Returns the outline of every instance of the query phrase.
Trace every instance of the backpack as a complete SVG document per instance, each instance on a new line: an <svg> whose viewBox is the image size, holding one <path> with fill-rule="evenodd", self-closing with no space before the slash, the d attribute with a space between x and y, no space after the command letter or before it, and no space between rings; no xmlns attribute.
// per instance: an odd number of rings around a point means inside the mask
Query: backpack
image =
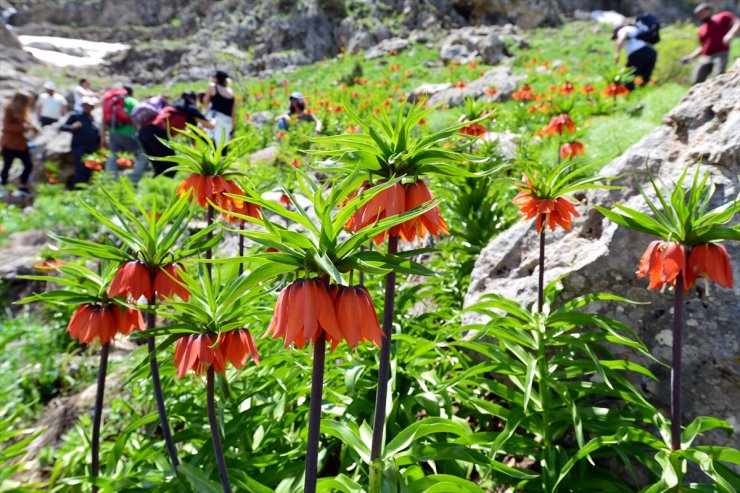
<svg viewBox="0 0 740 493"><path fill-rule="evenodd" d="M162 96L154 96L143 101L136 105L132 111L130 117L132 121L136 126L141 127L150 124L162 111L167 104L167 100Z"/></svg>
<svg viewBox="0 0 740 493"><path fill-rule="evenodd" d="M179 130L183 130L186 128L187 120L187 116L179 110L171 106L165 106L161 112L154 119L151 124L168 131Z"/></svg>
<svg viewBox="0 0 740 493"><path fill-rule="evenodd" d="M121 88L107 90L103 96L103 121L107 124L114 123L118 125L125 124L131 124L132 122L129 115L125 110L125 98L128 94L126 90Z"/></svg>
<svg viewBox="0 0 740 493"><path fill-rule="evenodd" d="M636 38L651 44L655 44L660 41L660 37L659 33L660 29L660 23L656 15L652 12L648 12L637 17L634 24L639 31Z"/></svg>

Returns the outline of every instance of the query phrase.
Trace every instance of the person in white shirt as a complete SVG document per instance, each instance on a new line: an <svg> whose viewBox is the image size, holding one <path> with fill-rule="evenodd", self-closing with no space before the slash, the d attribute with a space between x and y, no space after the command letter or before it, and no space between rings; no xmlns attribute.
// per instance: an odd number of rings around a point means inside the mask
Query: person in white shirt
<svg viewBox="0 0 740 493"><path fill-rule="evenodd" d="M78 86L73 90L74 102L74 111L78 113L82 113L82 103L83 99L87 98L91 98L95 97L95 93L90 89L90 85L87 79L81 79Z"/></svg>
<svg viewBox="0 0 740 493"><path fill-rule="evenodd" d="M612 39L616 41L615 63L619 63L621 52L623 48L627 55L627 61L626 66L633 69L633 73L636 80L641 79L641 84L647 84L652 74L657 58L657 54L653 46L637 37L639 30L635 25L625 25L615 28L612 34ZM635 87L635 82L631 82L625 85L631 92Z"/></svg>
<svg viewBox="0 0 740 493"><path fill-rule="evenodd" d="M37 115L42 127L55 123L61 119L67 112L67 99L55 91L56 88L54 82L48 81L44 85L45 92L40 95L36 106L37 110Z"/></svg>

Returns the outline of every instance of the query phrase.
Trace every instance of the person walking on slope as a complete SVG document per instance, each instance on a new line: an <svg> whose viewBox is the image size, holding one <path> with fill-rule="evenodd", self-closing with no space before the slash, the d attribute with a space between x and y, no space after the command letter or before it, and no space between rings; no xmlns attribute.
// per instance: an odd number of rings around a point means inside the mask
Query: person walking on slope
<svg viewBox="0 0 740 493"><path fill-rule="evenodd" d="M626 25L615 28L612 34L612 39L616 41L615 63L619 63L622 49L627 53L627 67L633 69L634 76L642 79L642 84L647 84L650 79L657 60L657 53L653 46L646 42L638 38L639 30L635 25ZM631 91L635 88L635 82L630 82L626 84L627 89Z"/></svg>
<svg viewBox="0 0 740 493"><path fill-rule="evenodd" d="M210 106L208 114L209 119L215 119L216 123L214 128L208 132L209 135L216 145L224 144L230 140L233 134L236 108L234 92L229 88L229 76L225 71L217 70L214 75L211 83L205 94L202 104L206 107Z"/></svg>
<svg viewBox="0 0 740 493"><path fill-rule="evenodd" d="M75 164L75 168L72 185L75 186L89 181L91 176L91 170L84 166L82 158L85 154L96 152L99 148L100 140L100 133L97 125L92 116L92 112L97 102L94 98L88 97L81 101L82 112L74 112L70 114L65 122L59 129L63 131L67 131L72 133L71 149Z"/></svg>
<svg viewBox="0 0 740 493"><path fill-rule="evenodd" d="M53 82L47 81L43 86L45 90L38 98L37 107L37 116L42 127L54 124L62 118L67 112L67 101L65 97L60 94L56 93L56 87Z"/></svg>
<svg viewBox="0 0 740 493"><path fill-rule="evenodd" d="M73 90L73 99L74 97L73 111L80 113L83 111L82 104L83 99L88 98L94 97L95 95L94 91L91 90L89 80L82 78L84 79L80 79L78 86Z"/></svg>
<svg viewBox="0 0 740 493"><path fill-rule="evenodd" d="M713 70L717 75L725 72L728 62L731 42L740 30L740 19L728 11L723 11L712 16L712 6L706 3L702 3L694 9L694 14L702 23L698 31L698 36L701 46L688 55L681 58L681 63L685 64L698 58L694 68L692 79L693 84L704 82Z"/></svg>
<svg viewBox="0 0 740 493"><path fill-rule="evenodd" d="M16 192L19 196L30 197L31 193L28 187L28 183L32 170L32 161L28 145L29 133L37 132L38 128L32 124L30 117L33 99L28 93L18 91L11 98L4 111L2 135L0 142L2 148L3 166L0 175L0 193L5 194L5 187L8 183L10 169L14 160L19 159L24 167L19 180L20 185Z"/></svg>
<svg viewBox="0 0 740 493"><path fill-rule="evenodd" d="M105 171L112 173L117 180L119 173L118 160L118 152L127 151L135 154L133 171L130 177L133 184L137 184L140 179L146 171L148 166L148 159L138 137L136 129L130 119L124 122L116 121L115 112L109 125L104 119L101 131L101 146L109 148L110 154L105 166ZM129 86L122 86L127 95L123 98L123 109L129 117L133 109L139 102L133 97L133 89ZM106 131L109 131L109 139L106 141Z"/></svg>

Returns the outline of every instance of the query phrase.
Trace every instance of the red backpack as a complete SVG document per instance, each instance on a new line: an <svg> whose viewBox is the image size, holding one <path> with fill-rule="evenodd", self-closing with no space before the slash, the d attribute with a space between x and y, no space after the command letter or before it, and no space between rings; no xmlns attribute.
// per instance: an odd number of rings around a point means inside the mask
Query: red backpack
<svg viewBox="0 0 740 493"><path fill-rule="evenodd" d="M151 124L166 130L172 131L175 130L185 130L187 122L187 116L179 110L171 106L165 106L162 110L152 122Z"/></svg>
<svg viewBox="0 0 740 493"><path fill-rule="evenodd" d="M126 90L121 88L107 90L103 96L103 119L106 124L113 122L116 124L132 124L130 117L125 110L125 98L128 94Z"/></svg>

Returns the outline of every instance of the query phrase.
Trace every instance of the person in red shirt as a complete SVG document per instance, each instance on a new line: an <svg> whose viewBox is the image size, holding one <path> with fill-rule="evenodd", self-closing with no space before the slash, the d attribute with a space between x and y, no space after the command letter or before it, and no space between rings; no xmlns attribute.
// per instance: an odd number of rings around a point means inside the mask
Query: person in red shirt
<svg viewBox="0 0 740 493"><path fill-rule="evenodd" d="M681 63L688 63L692 60L699 59L694 68L693 84L704 82L713 70L717 74L723 73L727 66L731 42L740 30L740 20L729 11L725 11L712 15L712 6L706 3L702 3L694 9L694 14L702 23L698 32L700 46L690 54L681 58Z"/></svg>

